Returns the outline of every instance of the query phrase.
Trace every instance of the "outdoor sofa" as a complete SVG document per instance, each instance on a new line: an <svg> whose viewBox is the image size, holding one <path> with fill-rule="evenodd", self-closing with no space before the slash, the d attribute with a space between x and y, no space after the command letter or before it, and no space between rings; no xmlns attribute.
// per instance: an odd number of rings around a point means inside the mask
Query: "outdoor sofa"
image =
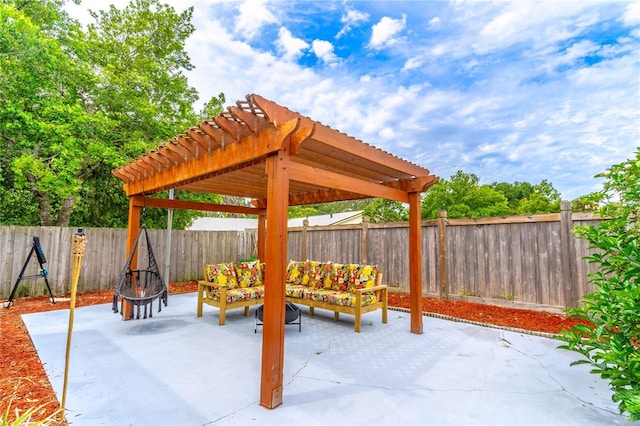
<svg viewBox="0 0 640 426"><path fill-rule="evenodd" d="M382 309L382 323L387 323L387 309L388 305L387 286L382 284L382 272L374 265L354 264L308 261L290 261L287 268L285 292L287 301L309 307L309 312L313 317L315 308L326 309L334 312L334 319L338 322L340 313L344 313L354 315L355 331L360 332L362 314ZM264 303L264 288L263 277L264 265L256 261L252 262L223 263L206 265L204 269L204 280L198 282L197 317L202 317L204 303L219 308L219 325L225 325L227 309L244 308L244 315L248 316L250 306Z"/></svg>

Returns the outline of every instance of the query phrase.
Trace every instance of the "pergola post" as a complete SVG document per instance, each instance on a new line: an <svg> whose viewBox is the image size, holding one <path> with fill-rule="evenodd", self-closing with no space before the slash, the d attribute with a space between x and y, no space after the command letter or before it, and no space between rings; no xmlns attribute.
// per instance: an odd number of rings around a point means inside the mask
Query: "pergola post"
<svg viewBox="0 0 640 426"><path fill-rule="evenodd" d="M258 216L257 239L257 256L260 262L265 262L266 244L266 213L260 213Z"/></svg>
<svg viewBox="0 0 640 426"><path fill-rule="evenodd" d="M421 216L420 201L421 197L419 192L413 192L409 194L409 277L410 283L409 287L410 293L411 329L411 333L418 334L423 334L422 301L422 257Z"/></svg>
<svg viewBox="0 0 640 426"><path fill-rule="evenodd" d="M285 292L287 237L287 220L289 185L288 169L289 161L289 152L280 151L274 155L268 157L266 164L267 180L266 237L270 248L265 254L266 268L263 325L262 361L260 395L260 405L272 409L282 404L283 388L285 313Z"/></svg>
<svg viewBox="0 0 640 426"><path fill-rule="evenodd" d="M137 235L140 227L141 215L141 208L138 203L135 196L129 197L129 199L128 231L127 232L127 250L125 256L125 260L129 255L134 246ZM122 308L122 316L124 320L128 320L132 317L133 311L133 305L128 301L123 299ZM137 254L133 256L130 267L134 271L137 267Z"/></svg>

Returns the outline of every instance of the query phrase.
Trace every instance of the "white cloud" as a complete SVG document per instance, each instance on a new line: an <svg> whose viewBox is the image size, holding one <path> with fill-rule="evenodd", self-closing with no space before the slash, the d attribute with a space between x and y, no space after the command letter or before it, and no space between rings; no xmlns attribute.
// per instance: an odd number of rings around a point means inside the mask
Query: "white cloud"
<svg viewBox="0 0 640 426"><path fill-rule="evenodd" d="M436 16L436 17L433 18L429 20L428 24L428 28L430 28L437 27L441 22L441 18Z"/></svg>
<svg viewBox="0 0 640 426"><path fill-rule="evenodd" d="M635 25L640 23L640 1L637 1L627 6L623 16L623 20L624 24L630 26Z"/></svg>
<svg viewBox="0 0 640 426"><path fill-rule="evenodd" d="M354 27L362 23L367 22L369 18L369 14L355 10L349 9L346 13L341 16L341 21L344 25L343 26L336 36L336 38L340 38L347 33Z"/></svg>
<svg viewBox="0 0 640 426"><path fill-rule="evenodd" d="M253 39L264 25L269 24L278 23L277 18L266 8L267 0L245 0L238 8L239 15L236 20L234 29L235 33L247 40Z"/></svg>
<svg viewBox="0 0 640 426"><path fill-rule="evenodd" d="M400 71L404 72L409 71L417 68L421 66L424 60L420 57L412 57L408 59L407 60Z"/></svg>
<svg viewBox="0 0 640 426"><path fill-rule="evenodd" d="M294 60L298 58L302 55L304 50L309 48L309 44L303 40L299 38L293 37L290 31L284 27L281 27L278 33L278 38L276 42L277 46L280 51L284 52L283 59L288 60Z"/></svg>
<svg viewBox="0 0 640 426"><path fill-rule="evenodd" d="M314 40L312 43L312 49L315 55L325 63L327 64L331 64L339 60L335 54L333 45L329 42L324 40Z"/></svg>
<svg viewBox="0 0 640 426"><path fill-rule="evenodd" d="M369 46L374 49L380 49L388 46L394 44L397 40L393 37L405 28L406 22L406 15L403 14L402 19L395 19L385 16L377 23L372 28L372 33Z"/></svg>

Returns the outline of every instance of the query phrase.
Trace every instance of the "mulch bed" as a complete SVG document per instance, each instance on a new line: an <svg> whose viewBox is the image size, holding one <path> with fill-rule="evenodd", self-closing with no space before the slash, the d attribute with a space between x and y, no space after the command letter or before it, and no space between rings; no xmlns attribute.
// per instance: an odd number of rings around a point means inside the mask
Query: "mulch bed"
<svg viewBox="0 0 640 426"><path fill-rule="evenodd" d="M49 415L59 409L59 404L26 328L21 318L23 314L69 308L68 296L56 296L57 304L52 304L47 296L15 299L11 308L0 310L0 347L2 351L0 359L0 418L11 407L10 421L15 418L15 410L22 412L30 408L44 406L32 416L32 421L36 421ZM543 333L557 333L561 330L570 328L575 324L584 322L561 315L544 312L493 306L457 300L423 298L423 311L470 321ZM76 307L98 304L112 303L113 290L79 293L76 297ZM409 305L408 293L389 292L389 306L408 309ZM169 293L175 294L197 291L197 282L170 284Z"/></svg>

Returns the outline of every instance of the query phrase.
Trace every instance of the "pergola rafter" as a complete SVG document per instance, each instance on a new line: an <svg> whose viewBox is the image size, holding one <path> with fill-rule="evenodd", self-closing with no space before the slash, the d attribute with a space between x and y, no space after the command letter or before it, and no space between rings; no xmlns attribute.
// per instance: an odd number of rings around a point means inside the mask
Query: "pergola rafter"
<svg viewBox="0 0 640 426"><path fill-rule="evenodd" d="M286 269L287 223L287 206L376 197L409 203L409 253L411 312L411 333L422 334L422 313L420 195L438 180L429 170L374 147L257 95L249 95L217 116L203 121L148 153L114 170L113 174L124 182L124 190L130 198L128 252L132 247L140 221L140 211L143 206L232 212L258 215L258 257L268 265L265 275L262 369L260 404L273 409L282 403L282 382L284 347L284 283ZM148 196L169 189L177 189L250 198L254 207L242 207L162 199Z"/></svg>

